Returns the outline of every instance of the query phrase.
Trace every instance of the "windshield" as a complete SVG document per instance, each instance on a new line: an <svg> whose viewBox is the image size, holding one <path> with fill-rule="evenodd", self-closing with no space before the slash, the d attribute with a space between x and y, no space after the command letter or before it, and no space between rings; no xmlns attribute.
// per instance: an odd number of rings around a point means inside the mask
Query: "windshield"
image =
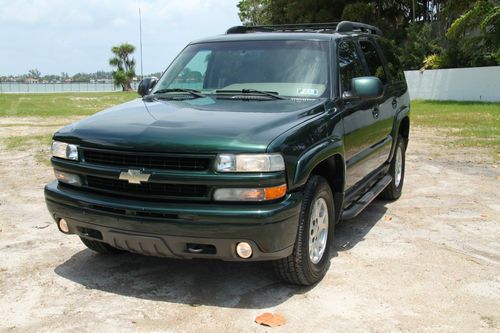
<svg viewBox="0 0 500 333"><path fill-rule="evenodd" d="M247 89L274 92L282 96L315 98L327 95L329 78L328 71L328 43L316 41L240 41L238 42L217 42L196 44L190 45L181 52L159 81L153 92L165 89L195 89L207 94L214 93L218 90L226 90L239 91Z"/></svg>

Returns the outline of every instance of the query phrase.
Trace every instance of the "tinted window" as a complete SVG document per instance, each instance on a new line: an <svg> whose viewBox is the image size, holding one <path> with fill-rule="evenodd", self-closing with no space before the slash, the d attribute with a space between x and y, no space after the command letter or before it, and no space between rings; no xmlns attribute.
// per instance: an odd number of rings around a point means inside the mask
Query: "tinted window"
<svg viewBox="0 0 500 333"><path fill-rule="evenodd" d="M339 66L340 84L341 92L350 91L351 89L351 79L357 77L363 76L363 71L362 67L361 62L356 51L356 48L354 43L350 41L344 41L339 44L338 58Z"/></svg>
<svg viewBox="0 0 500 333"><path fill-rule="evenodd" d="M378 77L385 85L388 81L383 65L383 63L373 43L368 41L361 41L360 44L362 50L368 67L369 75Z"/></svg>
<svg viewBox="0 0 500 333"><path fill-rule="evenodd" d="M391 81L405 81L403 69L398 57L397 57L395 51L394 53L395 47L387 40L382 38L382 39L377 40L385 56L387 63L387 68L389 76Z"/></svg>

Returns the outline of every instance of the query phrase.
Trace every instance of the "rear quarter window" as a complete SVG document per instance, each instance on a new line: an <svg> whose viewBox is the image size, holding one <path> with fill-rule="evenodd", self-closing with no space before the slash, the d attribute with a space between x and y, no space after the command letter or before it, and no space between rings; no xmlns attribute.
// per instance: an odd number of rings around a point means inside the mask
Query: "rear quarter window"
<svg viewBox="0 0 500 333"><path fill-rule="evenodd" d="M369 75L372 76L378 77L384 85L388 83L387 73L385 71L382 60L373 42L369 40L361 40L359 43L360 46L365 59Z"/></svg>
<svg viewBox="0 0 500 333"><path fill-rule="evenodd" d="M391 81L396 82L405 81L404 73L402 65L398 57L398 50L394 43L385 38L381 38L377 40L377 41L386 59L387 63L387 70Z"/></svg>

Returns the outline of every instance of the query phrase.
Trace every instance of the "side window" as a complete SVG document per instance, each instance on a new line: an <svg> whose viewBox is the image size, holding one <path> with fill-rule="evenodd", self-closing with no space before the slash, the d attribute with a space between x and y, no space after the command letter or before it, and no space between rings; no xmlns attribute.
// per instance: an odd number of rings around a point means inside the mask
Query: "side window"
<svg viewBox="0 0 500 333"><path fill-rule="evenodd" d="M384 85L388 82L386 73L385 72L382 61L373 43L369 41L360 41L360 45L366 61L368 68L369 75L378 77Z"/></svg>
<svg viewBox="0 0 500 333"><path fill-rule="evenodd" d="M207 63L211 53L211 51L205 50L199 52L188 62L175 80L170 84L170 88L177 88L194 89L198 90L203 89L203 83L206 71L207 71Z"/></svg>
<svg viewBox="0 0 500 333"><path fill-rule="evenodd" d="M351 90L351 79L357 77L363 76L363 69L359 58L357 53L355 44L351 41L342 41L338 47L338 54L339 72L341 93Z"/></svg>
<svg viewBox="0 0 500 333"><path fill-rule="evenodd" d="M387 39L382 38L378 40L378 42L384 54L387 61L387 70L390 77L391 81L405 81L403 69L401 63L396 55L395 50L395 46L390 43Z"/></svg>

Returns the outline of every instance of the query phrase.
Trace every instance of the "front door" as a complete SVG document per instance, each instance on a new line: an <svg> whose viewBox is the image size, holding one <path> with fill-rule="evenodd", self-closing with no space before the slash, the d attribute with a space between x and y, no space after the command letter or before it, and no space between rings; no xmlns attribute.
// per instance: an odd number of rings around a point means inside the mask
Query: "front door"
<svg viewBox="0 0 500 333"><path fill-rule="evenodd" d="M358 100L352 100L346 103L344 121L344 141L346 164L346 189L352 189L366 177L384 163L389 157L392 139L390 135L393 117L391 102L384 94L384 98L366 101ZM353 77L366 76L378 76L384 85L387 81L383 64L373 42L369 40L362 40L359 44L359 50L354 41L342 41L339 47L338 57L341 92L351 90L350 81Z"/></svg>

